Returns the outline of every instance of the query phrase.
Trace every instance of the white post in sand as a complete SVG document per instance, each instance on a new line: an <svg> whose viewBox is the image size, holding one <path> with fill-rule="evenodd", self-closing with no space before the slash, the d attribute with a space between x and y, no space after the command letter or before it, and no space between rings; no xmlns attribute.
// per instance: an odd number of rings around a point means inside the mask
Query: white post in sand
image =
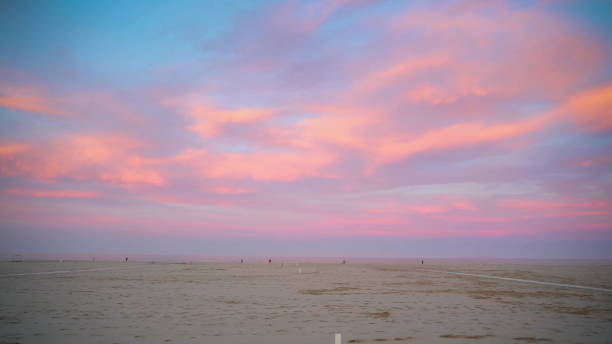
<svg viewBox="0 0 612 344"><path fill-rule="evenodd" d="M335 333L335 344L341 344L342 340L341 339L341 333Z"/></svg>
<svg viewBox="0 0 612 344"><path fill-rule="evenodd" d="M298 268L298 273L301 274L302 274L302 269L300 268Z"/></svg>

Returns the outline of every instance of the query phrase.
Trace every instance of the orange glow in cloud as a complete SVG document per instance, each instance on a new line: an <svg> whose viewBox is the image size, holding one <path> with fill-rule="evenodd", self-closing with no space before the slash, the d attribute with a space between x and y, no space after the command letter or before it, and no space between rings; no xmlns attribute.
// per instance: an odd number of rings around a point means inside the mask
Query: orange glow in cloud
<svg viewBox="0 0 612 344"><path fill-rule="evenodd" d="M582 125L586 129L594 131L603 131L612 129L612 85L608 85L592 89L581 92L570 98L568 102L562 107L564 111L570 115L574 120Z"/></svg>
<svg viewBox="0 0 612 344"><path fill-rule="evenodd" d="M12 143L7 143L5 144L0 144L0 156L11 156L24 151L28 149L28 145L24 144Z"/></svg>
<svg viewBox="0 0 612 344"><path fill-rule="evenodd" d="M603 155L596 157L586 160L581 160L573 164L575 166L584 167L597 166L612 163L612 155Z"/></svg>
<svg viewBox="0 0 612 344"><path fill-rule="evenodd" d="M72 92L59 95L50 95L48 90L52 90L53 86L41 86L37 83L17 87L0 85L0 106L18 111L57 116L71 116L70 119L75 121L79 118L94 118L101 115L110 119L117 118L133 125L144 125L149 119L139 111L128 105L129 101L120 98L111 91L88 90ZM28 76L28 80L35 77Z"/></svg>
<svg viewBox="0 0 612 344"><path fill-rule="evenodd" d="M29 88L19 88L1 87L0 85L0 107L4 107L16 110L35 113L53 115L65 115L70 114L65 110L60 108L60 100L44 95L39 91Z"/></svg>

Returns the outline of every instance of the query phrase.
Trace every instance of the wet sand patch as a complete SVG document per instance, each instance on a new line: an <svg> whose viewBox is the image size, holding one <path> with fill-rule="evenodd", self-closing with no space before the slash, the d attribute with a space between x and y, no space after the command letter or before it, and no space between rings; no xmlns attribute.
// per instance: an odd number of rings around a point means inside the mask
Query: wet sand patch
<svg viewBox="0 0 612 344"><path fill-rule="evenodd" d="M552 342L553 340L548 338L544 338L528 337L515 337L517 338L513 338L514 340L527 342L528 343L549 342Z"/></svg>
<svg viewBox="0 0 612 344"><path fill-rule="evenodd" d="M394 341L399 342L404 341L408 341L413 339L414 338L410 336L406 336L404 337L384 338L363 339L351 339L346 342L350 343L354 343L383 342L389 342Z"/></svg>
<svg viewBox="0 0 612 344"><path fill-rule="evenodd" d="M466 335L450 334L446 334L444 335L440 335L440 338L451 339L481 339L495 337L491 335Z"/></svg>
<svg viewBox="0 0 612 344"><path fill-rule="evenodd" d="M347 287L335 287L337 288L327 289L311 289L299 290L300 295L301 294L310 295L348 295L355 294L357 290L361 290L359 288Z"/></svg>
<svg viewBox="0 0 612 344"><path fill-rule="evenodd" d="M365 313L369 316L373 318L380 319L385 319L389 318L391 314L387 311L383 311L385 312L381 312Z"/></svg>

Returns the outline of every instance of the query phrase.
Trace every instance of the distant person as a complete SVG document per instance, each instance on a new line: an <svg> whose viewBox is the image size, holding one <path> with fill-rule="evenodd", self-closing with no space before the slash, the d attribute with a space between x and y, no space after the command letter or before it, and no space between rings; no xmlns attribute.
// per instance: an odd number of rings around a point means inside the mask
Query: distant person
<svg viewBox="0 0 612 344"><path fill-rule="evenodd" d="M242 258L240 262L242 264L244 262Z"/></svg>
<svg viewBox="0 0 612 344"><path fill-rule="evenodd" d="M424 260L421 261L422 265L424 264Z"/></svg>
<svg viewBox="0 0 612 344"><path fill-rule="evenodd" d="M271 263L273 261L270 259L268 259L268 263Z"/></svg>
<svg viewBox="0 0 612 344"><path fill-rule="evenodd" d="M344 260L343 259L342 264L346 264L346 260Z"/></svg>
<svg viewBox="0 0 612 344"><path fill-rule="evenodd" d="M128 257L125 257L125 262L128 262Z"/></svg>

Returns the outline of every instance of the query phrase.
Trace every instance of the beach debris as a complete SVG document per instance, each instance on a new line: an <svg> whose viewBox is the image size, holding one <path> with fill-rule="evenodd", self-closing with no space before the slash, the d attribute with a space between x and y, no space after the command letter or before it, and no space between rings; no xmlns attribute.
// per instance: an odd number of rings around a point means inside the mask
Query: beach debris
<svg viewBox="0 0 612 344"><path fill-rule="evenodd" d="M335 344L341 344L342 341L341 337L341 333L335 333Z"/></svg>

